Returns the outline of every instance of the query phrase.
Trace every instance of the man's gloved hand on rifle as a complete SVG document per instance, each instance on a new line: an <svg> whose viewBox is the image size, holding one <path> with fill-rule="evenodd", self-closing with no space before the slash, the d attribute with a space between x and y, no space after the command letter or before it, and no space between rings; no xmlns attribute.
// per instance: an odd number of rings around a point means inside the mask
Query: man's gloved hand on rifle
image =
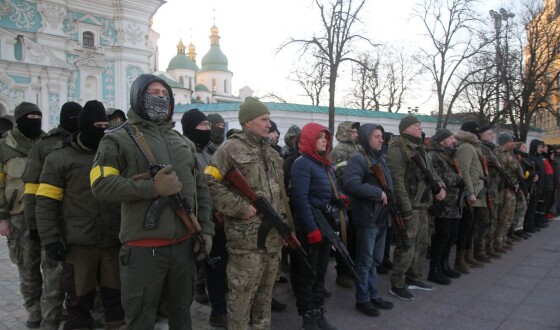
<svg viewBox="0 0 560 330"><path fill-rule="evenodd" d="M205 242L205 251L200 251L200 245L198 241L195 241L195 245L194 246L193 251L196 255L196 261L200 261L204 260L206 255L209 255L212 247L212 236L208 234L202 232L202 236Z"/></svg>
<svg viewBox="0 0 560 330"><path fill-rule="evenodd" d="M45 246L45 250L48 257L54 260L58 261L62 261L66 260L66 251L64 246L60 241L56 241L48 244Z"/></svg>
<svg viewBox="0 0 560 330"><path fill-rule="evenodd" d="M320 231L319 228L316 229L307 234L307 240L309 244L316 244L321 242L322 240L322 236Z"/></svg>
<svg viewBox="0 0 560 330"><path fill-rule="evenodd" d="M182 187L182 185L173 169L172 165L167 165L157 173L154 177L154 188L157 196L171 196L180 192Z"/></svg>
<svg viewBox="0 0 560 330"><path fill-rule="evenodd" d="M341 209L349 209L350 207L350 201L348 197L346 195L340 194L338 199L335 200L332 204L338 208Z"/></svg>

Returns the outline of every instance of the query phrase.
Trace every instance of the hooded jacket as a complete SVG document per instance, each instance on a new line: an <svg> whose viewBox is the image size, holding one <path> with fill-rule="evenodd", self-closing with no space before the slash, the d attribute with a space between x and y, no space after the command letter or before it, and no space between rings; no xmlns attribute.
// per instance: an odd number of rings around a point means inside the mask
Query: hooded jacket
<svg viewBox="0 0 560 330"><path fill-rule="evenodd" d="M328 174L329 172L333 180L335 177L334 170L327 157L330 151L332 141L332 137L327 128L319 124L311 123L304 126L301 133L299 148L302 155L294 161L291 170L291 198L293 209L294 224L297 230L306 235L312 232L318 228L312 212L312 207L319 208L331 203L336 199ZM322 156L317 153L316 142L318 137L321 132L327 132L327 145L326 154Z"/></svg>
<svg viewBox="0 0 560 330"><path fill-rule="evenodd" d="M491 197L495 204L502 204L503 200L503 188L505 185L505 181L502 177L500 173L500 167L503 171L504 165L497 153L496 146L493 142L485 141L480 139L480 144L482 155L486 156L488 163L488 167L489 175L491 182L490 182L488 191L489 191Z"/></svg>
<svg viewBox="0 0 560 330"><path fill-rule="evenodd" d="M348 159L358 150L358 146L352 139L352 128L353 122L346 121L339 124L338 129L336 133L336 138L338 143L333 149L329 157L333 164L336 175L340 186L343 186L342 180L344 171L347 164Z"/></svg>
<svg viewBox="0 0 560 330"><path fill-rule="evenodd" d="M376 177L369 169L369 165L374 165L379 163L383 171L386 183L391 191L393 190L393 182L386 161L383 151L376 151L370 148L369 143L369 139L374 130L379 129L383 130L382 126L374 124L363 124L358 131L358 141L361 147L364 152L355 152L348 160L343 179L344 189L348 194L352 207L352 224L364 227L386 227L389 223L389 206L384 206L382 202L382 189Z"/></svg>
<svg viewBox="0 0 560 330"><path fill-rule="evenodd" d="M542 155L537 153L538 146L542 144L543 142L539 140L531 140L529 147L529 160L535 165L536 174L539 178L536 184L536 196L540 199L544 193L545 185L544 183L545 179L545 174L544 165L542 161L543 157Z"/></svg>
<svg viewBox="0 0 560 330"><path fill-rule="evenodd" d="M285 158L289 156L294 153L295 149L295 147L290 140L291 140L291 138L296 136L301 133L301 129L295 124L291 126L288 129L284 138L285 145L282 147L281 152L282 157Z"/></svg>
<svg viewBox="0 0 560 330"><path fill-rule="evenodd" d="M455 135L457 142L457 148L456 157L459 163L463 177L467 198L473 195L478 199L472 206L475 207L486 207L486 201L485 196L478 196L484 187L484 183L483 179L484 175L480 159L482 153L480 145L481 144L476 134L460 130Z"/></svg>
<svg viewBox="0 0 560 330"><path fill-rule="evenodd" d="M149 230L144 229L144 222L149 209L157 197L153 178L136 180L132 177L147 172L148 164L124 128L122 127L112 132L106 133L99 146L90 175L90 181L95 197L99 199L121 202L121 218L120 241L125 242L159 239L165 241L166 246L189 235L187 229L171 207L166 207L161 214L157 228ZM166 87L173 102L172 93L169 86L165 82L153 75L141 75L131 87L131 108L127 113L129 124L137 127L142 133L156 161L161 164L171 164L182 184L181 194L193 209L204 232L210 235L214 234L214 226L211 220L211 204L210 195L202 171L197 161L194 143L172 129L173 124L165 121L158 124L149 120L143 106L143 95L150 83L158 81ZM173 112L173 103L171 104L170 119Z"/></svg>

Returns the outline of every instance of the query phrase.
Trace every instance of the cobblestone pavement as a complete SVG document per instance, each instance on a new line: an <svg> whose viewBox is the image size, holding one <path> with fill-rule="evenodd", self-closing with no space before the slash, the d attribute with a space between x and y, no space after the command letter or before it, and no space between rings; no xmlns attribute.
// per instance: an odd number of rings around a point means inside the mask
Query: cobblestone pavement
<svg viewBox="0 0 560 330"><path fill-rule="evenodd" d="M560 265L560 222L558 218L551 222L550 227L536 234L530 239L516 243L512 251L481 269L472 269L470 275L464 275L448 286L435 285L434 291L413 291L416 301L408 302L398 300L388 294L390 284L388 275L379 275L379 286L382 297L393 302L396 306L393 310L381 312L381 316L376 318L367 317L354 310L354 289L342 289L334 284L334 259L331 260L327 281L327 288L333 294L326 302L328 319L341 330L350 329L535 329L560 329ZM27 313L22 305L16 267L10 262L5 241L0 244L0 329L26 329L25 324ZM285 312L273 313L272 330L301 329L301 318L297 315L294 297L289 284L276 284L275 296L278 300L289 305ZM209 307L195 302L192 307L193 329L209 330L215 328L208 326ZM155 329L167 329L166 322L158 322ZM423 276L427 276L427 262Z"/></svg>

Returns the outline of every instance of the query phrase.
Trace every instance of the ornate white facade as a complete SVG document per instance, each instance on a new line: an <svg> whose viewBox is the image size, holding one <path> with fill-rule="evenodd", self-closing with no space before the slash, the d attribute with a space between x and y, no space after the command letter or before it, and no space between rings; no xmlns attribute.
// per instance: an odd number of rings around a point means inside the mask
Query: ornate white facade
<svg viewBox="0 0 560 330"><path fill-rule="evenodd" d="M14 107L22 101L35 102L43 111L43 125L46 130L58 125L60 106L67 101L75 101L83 105L87 100L96 99L101 101L108 107L128 109L129 105L128 95L131 84L140 74L156 71L158 58L157 44L158 34L150 28L151 18L165 0L114 0L110 1L94 0L55 0L43 1L5 0L0 2L0 115L13 114Z"/></svg>

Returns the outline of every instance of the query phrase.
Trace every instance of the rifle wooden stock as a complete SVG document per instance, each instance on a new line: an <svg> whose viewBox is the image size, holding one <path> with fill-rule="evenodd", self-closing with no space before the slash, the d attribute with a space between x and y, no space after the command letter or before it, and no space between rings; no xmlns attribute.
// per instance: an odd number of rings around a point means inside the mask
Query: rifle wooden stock
<svg viewBox="0 0 560 330"><path fill-rule="evenodd" d="M376 163L375 165L371 165L370 172L374 175L382 189L385 193L387 197L388 202L395 225L397 228L405 251L407 251L407 247L406 240L404 224L399 210L398 209L397 203L386 181L384 172L380 164Z"/></svg>
<svg viewBox="0 0 560 330"><path fill-rule="evenodd" d="M293 232L283 219L281 218L267 200L263 197L257 195L251 188L245 177L243 175L236 167L232 167L223 178L230 183L249 199L258 212L264 216L264 220L259 231L258 244L256 245L260 248L264 248L264 244L269 230L274 227L282 237L289 247L299 252L303 258L309 269L314 270L307 259L307 254L301 245L301 244ZM266 230L261 230L261 228L266 228Z"/></svg>
<svg viewBox="0 0 560 330"><path fill-rule="evenodd" d="M463 181L462 193L460 194L460 198L463 198L462 196L464 195L464 199L466 202L468 206L469 210L473 211L472 210L472 206L470 201L466 196L465 190L466 192L466 190L464 186L464 182ZM460 177L463 178L462 172L460 168L460 166L457 159L453 159L452 161L455 170ZM461 200L459 203L460 207L461 205Z"/></svg>
<svg viewBox="0 0 560 330"><path fill-rule="evenodd" d="M422 171L426 179L428 185L431 191L434 196L436 195L443 189L440 185L434 178L432 174L426 167L420 153L416 152L410 158ZM438 201L434 199L436 203L440 204L442 209L447 216L448 212L446 206L445 199Z"/></svg>

